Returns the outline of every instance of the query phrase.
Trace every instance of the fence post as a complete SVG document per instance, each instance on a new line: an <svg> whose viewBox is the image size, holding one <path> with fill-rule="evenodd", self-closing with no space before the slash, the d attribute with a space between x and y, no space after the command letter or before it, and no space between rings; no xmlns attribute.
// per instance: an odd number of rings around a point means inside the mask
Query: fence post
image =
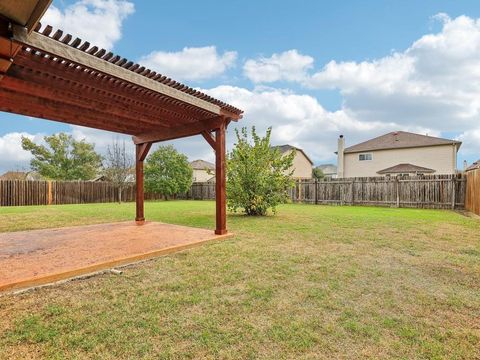
<svg viewBox="0 0 480 360"><path fill-rule="evenodd" d="M52 184L50 179L48 182L48 205L51 205L52 203Z"/></svg>
<svg viewBox="0 0 480 360"><path fill-rule="evenodd" d="M355 201L354 194L354 187L355 179L356 178L352 179L351 186L351 205L354 205Z"/></svg>
<svg viewBox="0 0 480 360"><path fill-rule="evenodd" d="M396 207L399 208L400 206L400 181L398 177L396 177Z"/></svg>
<svg viewBox="0 0 480 360"><path fill-rule="evenodd" d="M452 178L451 186L452 188L452 202L451 206L452 210L454 210L456 205L456 176L455 174Z"/></svg>
<svg viewBox="0 0 480 360"><path fill-rule="evenodd" d="M302 196L302 181L301 178L298 182L298 191L299 189L298 196L298 202L301 202Z"/></svg>
<svg viewBox="0 0 480 360"><path fill-rule="evenodd" d="M318 179L315 178L314 181L314 188L315 204L318 205L318 193L317 195L318 189L317 191L318 183Z"/></svg>

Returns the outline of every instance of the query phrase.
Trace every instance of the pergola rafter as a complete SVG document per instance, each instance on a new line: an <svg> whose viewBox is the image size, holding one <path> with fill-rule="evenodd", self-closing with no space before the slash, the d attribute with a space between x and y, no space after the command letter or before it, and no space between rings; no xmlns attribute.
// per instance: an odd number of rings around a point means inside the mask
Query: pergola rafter
<svg viewBox="0 0 480 360"><path fill-rule="evenodd" d="M48 26L42 28L38 21L51 1L26 0L20 12L18 5L14 0L7 0L0 7L0 110L15 113L131 135L136 146L137 204L136 221L144 222L143 195L143 163L153 143L194 135L202 135L214 150L216 155L217 223L215 233L226 234L225 169L225 132L229 122L239 120L242 116L242 111L236 108L117 55Z"/></svg>

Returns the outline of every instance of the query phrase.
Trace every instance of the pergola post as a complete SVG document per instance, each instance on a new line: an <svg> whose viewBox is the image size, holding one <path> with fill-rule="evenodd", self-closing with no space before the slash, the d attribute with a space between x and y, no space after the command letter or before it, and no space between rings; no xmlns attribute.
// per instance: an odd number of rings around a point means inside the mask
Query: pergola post
<svg viewBox="0 0 480 360"><path fill-rule="evenodd" d="M152 143L145 143L141 144L137 144L136 147L136 219L137 224L143 224L145 220L144 211L144 173L143 169L144 161L151 147Z"/></svg>
<svg viewBox="0 0 480 360"><path fill-rule="evenodd" d="M225 135L226 125L223 121L218 129L216 129L215 143L216 173L215 172L216 180L216 225L215 234L222 235L227 233L226 220L226 173L225 169L226 165L226 148Z"/></svg>

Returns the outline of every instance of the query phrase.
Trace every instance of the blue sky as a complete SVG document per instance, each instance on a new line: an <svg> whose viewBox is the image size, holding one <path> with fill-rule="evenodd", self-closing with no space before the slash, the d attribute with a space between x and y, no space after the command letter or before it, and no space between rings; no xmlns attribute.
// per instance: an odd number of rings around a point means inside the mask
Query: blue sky
<svg viewBox="0 0 480 360"><path fill-rule="evenodd" d="M406 130L438 136L456 138L464 142L458 160L472 162L480 157L480 83L480 3L476 1L275 1L140 1L90 0L68 1L55 0L44 21L89 41L108 48L123 56L150 66L158 71L227 101L245 110L245 118L239 125L256 125L259 131L273 125L273 138L276 143L289 143L304 148L317 164L335 161L336 140L339 134L345 134L347 146L393 130ZM0 117L0 171L28 168L29 156L18 147L21 133L39 141L43 135L63 131L95 143L101 153L116 135L103 132L2 113ZM174 142L178 149L186 153L192 160L198 158L213 159L213 154L201 138L191 138ZM233 134L230 129L229 144L233 143Z"/></svg>

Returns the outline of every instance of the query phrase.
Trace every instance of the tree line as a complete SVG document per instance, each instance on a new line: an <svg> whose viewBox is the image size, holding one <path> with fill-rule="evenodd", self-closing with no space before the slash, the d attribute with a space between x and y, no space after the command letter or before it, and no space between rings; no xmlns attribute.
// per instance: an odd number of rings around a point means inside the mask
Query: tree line
<svg viewBox="0 0 480 360"><path fill-rule="evenodd" d="M269 210L275 213L278 205L288 201L288 189L294 186L292 167L295 151L283 157L277 148L272 148L270 141L272 129L268 129L263 137L257 134L254 126L249 133L247 128L235 129L236 142L231 152L227 152L227 203L229 210L235 212L239 211L249 215L266 215ZM127 149L124 142L114 141L107 148L106 155L102 156L95 151L95 145L84 140L76 140L70 135L61 133L43 137L44 143L37 143L26 137L22 137L22 148L32 154L31 169L47 179L68 181L73 180L91 180L99 176L104 176L106 180L118 186L119 192L118 197L121 202L123 188L130 182L134 182L134 156ZM145 187L148 192L165 195L165 199L188 191L193 181L193 171L186 156L178 152L172 145L159 147L146 158L144 167Z"/></svg>

